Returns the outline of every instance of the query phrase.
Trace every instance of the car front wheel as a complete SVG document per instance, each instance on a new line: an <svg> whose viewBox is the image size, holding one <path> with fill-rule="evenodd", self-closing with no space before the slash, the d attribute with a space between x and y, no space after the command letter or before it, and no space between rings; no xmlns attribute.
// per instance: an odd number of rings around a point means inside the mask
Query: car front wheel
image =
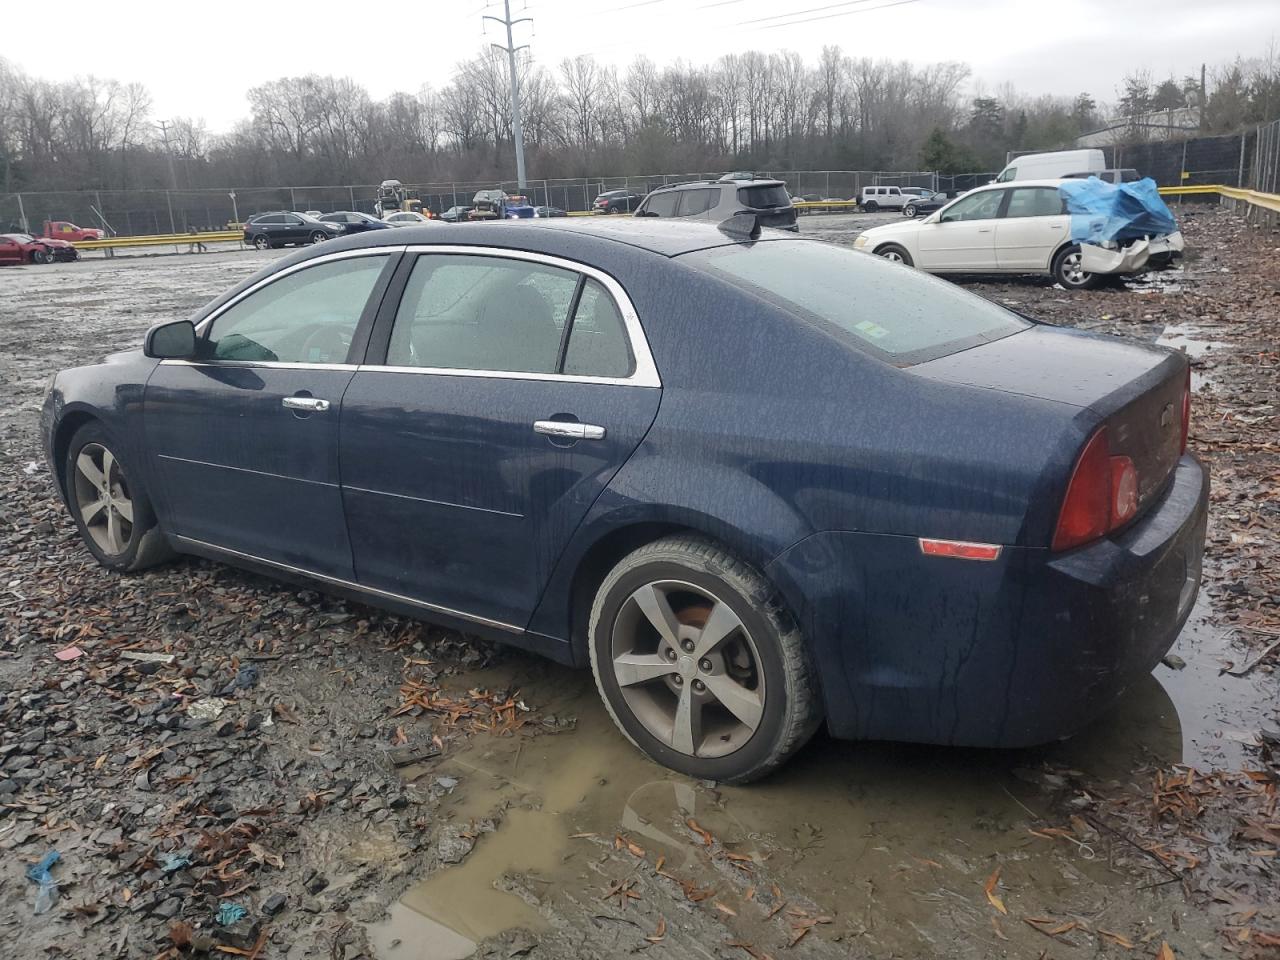
<svg viewBox="0 0 1280 960"><path fill-rule="evenodd" d="M264 235L258 235L253 238L252 243L257 250L267 250L270 246L270 240Z"/></svg>
<svg viewBox="0 0 1280 960"><path fill-rule="evenodd" d="M317 230L310 235L310 242L313 244L322 242L329 238L327 233Z"/></svg>
<svg viewBox="0 0 1280 960"><path fill-rule="evenodd" d="M589 628L590 659L597 685L613 720L632 743L657 762L692 777L738 783L760 778L779 766L807 741L822 719L812 668L800 633L763 576L712 542L694 536L672 536L642 547L624 558L606 577L595 597Z"/></svg>
<svg viewBox="0 0 1280 960"><path fill-rule="evenodd" d="M1071 245L1059 252L1054 261L1052 271L1055 280L1067 289L1087 290L1096 288L1101 283L1101 276L1082 270L1082 253L1079 245Z"/></svg>
<svg viewBox="0 0 1280 960"><path fill-rule="evenodd" d="M140 485L135 482L120 456L118 446L99 423L91 422L81 427L72 438L64 466L64 483L73 517L83 541L98 562L112 570L136 571L168 559L173 555L159 528L150 502Z"/></svg>
<svg viewBox="0 0 1280 960"><path fill-rule="evenodd" d="M50 262L51 258L48 252L42 249L37 249L32 251L30 257L33 264L45 264Z"/></svg>
<svg viewBox="0 0 1280 960"><path fill-rule="evenodd" d="M902 263L909 267L914 265L910 254L902 247L895 244L887 244L875 250L876 255L892 262Z"/></svg>
<svg viewBox="0 0 1280 960"><path fill-rule="evenodd" d="M916 208L914 204L908 204L903 209L903 216L910 218L914 218L916 215Z"/></svg>

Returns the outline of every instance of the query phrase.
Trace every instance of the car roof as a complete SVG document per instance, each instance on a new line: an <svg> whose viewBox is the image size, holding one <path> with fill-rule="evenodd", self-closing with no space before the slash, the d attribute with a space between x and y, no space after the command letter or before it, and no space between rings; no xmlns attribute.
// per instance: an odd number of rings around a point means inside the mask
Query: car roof
<svg viewBox="0 0 1280 960"><path fill-rule="evenodd" d="M315 256L339 250L380 246L429 245L483 246L540 252L592 263L595 256L617 255L623 246L667 257L675 257L692 251L744 242L721 232L714 224L658 218L584 218L549 220L515 220L456 224L443 231L434 226L408 227L395 231L378 231L353 235L306 248L303 253Z"/></svg>
<svg viewBox="0 0 1280 960"><path fill-rule="evenodd" d="M1047 178L1043 179L1014 180L997 183L984 184L974 188L968 193L997 189L1001 189L1013 187L1057 187L1066 182L1067 178Z"/></svg>

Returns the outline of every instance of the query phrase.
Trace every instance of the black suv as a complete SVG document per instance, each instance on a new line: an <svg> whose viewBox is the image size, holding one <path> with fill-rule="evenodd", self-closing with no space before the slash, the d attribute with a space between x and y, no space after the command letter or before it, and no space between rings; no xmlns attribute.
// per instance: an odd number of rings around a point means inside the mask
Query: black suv
<svg viewBox="0 0 1280 960"><path fill-rule="evenodd" d="M760 226L798 232L795 209L784 182L776 179L735 179L730 176L714 181L697 181L666 186L651 192L634 215L641 217L679 217L719 223L739 213L754 213Z"/></svg>
<svg viewBox="0 0 1280 960"><path fill-rule="evenodd" d="M612 214L633 212L641 203L644 199L644 195L634 193L628 190L614 190L599 194L593 202L593 210L599 213Z"/></svg>
<svg viewBox="0 0 1280 960"><path fill-rule="evenodd" d="M343 235L347 230L340 224L324 222L305 214L294 212L272 212L253 216L244 224L244 242L262 250L292 244L301 245L318 242Z"/></svg>

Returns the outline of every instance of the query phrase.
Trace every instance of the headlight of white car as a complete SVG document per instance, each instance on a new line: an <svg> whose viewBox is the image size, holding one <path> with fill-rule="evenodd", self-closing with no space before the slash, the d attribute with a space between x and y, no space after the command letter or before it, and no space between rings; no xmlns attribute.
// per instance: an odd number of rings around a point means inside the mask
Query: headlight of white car
<svg viewBox="0 0 1280 960"><path fill-rule="evenodd" d="M866 233L859 235L854 241L853 245L855 249L859 249L863 248L869 243L869 239Z"/></svg>

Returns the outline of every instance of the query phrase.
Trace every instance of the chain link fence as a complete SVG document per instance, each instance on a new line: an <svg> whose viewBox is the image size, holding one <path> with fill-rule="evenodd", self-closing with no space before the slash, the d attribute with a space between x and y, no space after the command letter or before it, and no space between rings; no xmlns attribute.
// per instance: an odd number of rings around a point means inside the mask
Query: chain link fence
<svg viewBox="0 0 1280 960"><path fill-rule="evenodd" d="M225 229L257 213L283 209L326 213L349 209L373 214L377 184L170 190L39 192L0 195L0 231L41 230L44 220L65 220L124 236ZM1280 120L1237 135L1105 147L1111 166L1134 167L1164 186L1211 184L1242 186L1273 193L1280 189ZM533 180L521 191L515 181L461 181L404 184L429 209L438 214L453 206L468 206L477 190L498 188L528 197L532 203L573 211L590 211L595 196L611 190L628 190L641 195L665 184L719 178L723 170L639 176ZM992 180L994 172L944 175L926 171L787 170L767 173L784 181L793 197L819 201L856 199L864 186L887 185L924 187L953 196ZM1250 217L1273 223L1276 215L1258 210Z"/></svg>

